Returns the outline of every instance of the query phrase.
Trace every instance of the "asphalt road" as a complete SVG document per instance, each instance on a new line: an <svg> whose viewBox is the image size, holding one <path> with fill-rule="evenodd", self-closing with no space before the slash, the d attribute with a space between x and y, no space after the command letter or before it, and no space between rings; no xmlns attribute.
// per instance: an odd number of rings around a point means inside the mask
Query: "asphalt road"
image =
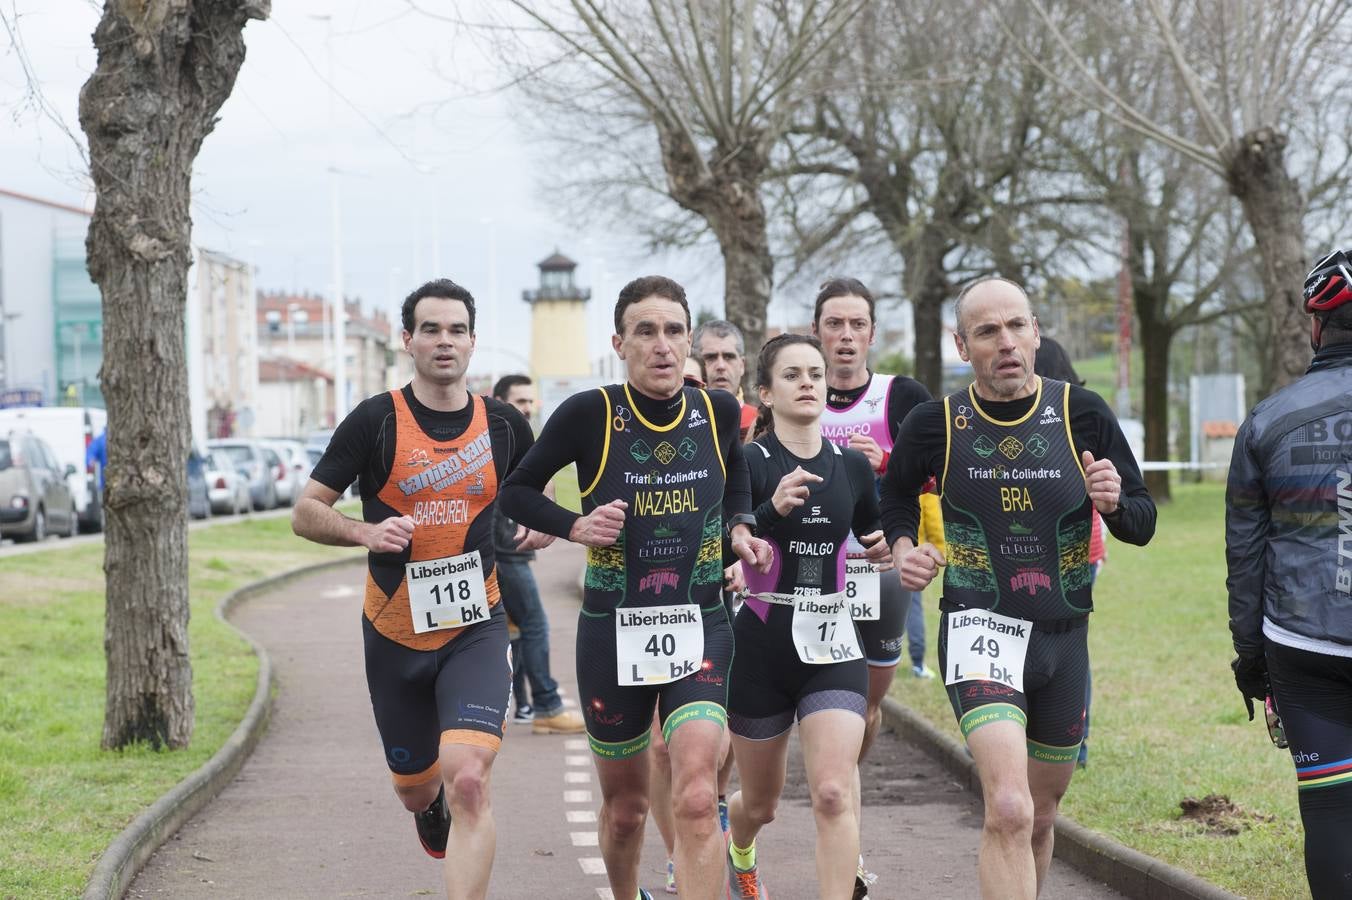
<svg viewBox="0 0 1352 900"><path fill-rule="evenodd" d="M361 660L359 568L347 568L306 579L243 605L233 620L270 650L280 687L268 732L235 781L156 853L127 894L133 898L304 898L440 896L440 864L422 853L409 815L392 795L369 707ZM498 841L491 898L610 898L596 844L594 817L600 797L583 737L535 736L527 726L511 725L492 778ZM888 734L880 738L865 766L863 854L879 878L870 895L876 900L895 898L976 898L976 855L981 819L980 803L923 753ZM796 748L778 818L761 833L759 846L768 893L787 900L816 897L811 810ZM580 549L560 543L544 552L535 568L550 618L554 674L571 694ZM1102 898L1121 896L1055 860L1043 898ZM642 859L643 885L661 898L665 857L656 828L650 825Z"/></svg>

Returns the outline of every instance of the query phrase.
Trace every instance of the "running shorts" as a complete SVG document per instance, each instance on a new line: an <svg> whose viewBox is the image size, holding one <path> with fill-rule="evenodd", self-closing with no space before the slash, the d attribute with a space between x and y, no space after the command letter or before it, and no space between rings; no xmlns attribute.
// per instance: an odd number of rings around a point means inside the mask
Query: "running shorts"
<svg viewBox="0 0 1352 900"><path fill-rule="evenodd" d="M367 681L374 715L388 764L397 784L418 784L440 777L438 762L442 744L466 744L499 750L510 699L512 675L506 615L499 603L487 621L467 628L440 649L425 651L408 648L380 634L366 617L362 617Z"/></svg>
<svg viewBox="0 0 1352 900"><path fill-rule="evenodd" d="M880 579L880 617L876 620L857 621L857 626L862 650L869 666L877 667L896 666L901 660L904 628L910 600L910 592L904 589L894 573L886 573Z"/></svg>
<svg viewBox="0 0 1352 900"><path fill-rule="evenodd" d="M799 721L812 713L828 709L843 709L865 716L868 685L868 668L863 658L838 663L812 664L801 662L795 651L791 632L792 610L786 607L769 607L769 621L762 621L750 607L743 605L734 621L733 630L737 652L731 672L728 705L729 729L736 735L753 740L764 740L779 736L790 728L796 716Z"/></svg>
<svg viewBox="0 0 1352 900"><path fill-rule="evenodd" d="M622 686L618 685L614 612L597 616L584 611L579 617L576 644L576 659L579 694L592 753L605 759L623 759L646 750L655 708L668 743L677 726L693 719L707 719L726 726L728 675L733 655L733 635L724 604L720 601L716 606L702 610L704 637L704 660L698 671L671 683L647 686Z"/></svg>
<svg viewBox="0 0 1352 900"><path fill-rule="evenodd" d="M1057 631L1041 630L1045 623L1035 623L1030 633L1021 692L1006 684L995 681L970 681L947 686L947 692L964 737L980 726L995 721L1013 721L1025 727L1029 758L1054 763L1075 763L1083 736L1086 683L1088 673L1087 616L1056 623ZM947 670L947 625L949 613L943 612L940 619L938 647L941 676Z"/></svg>

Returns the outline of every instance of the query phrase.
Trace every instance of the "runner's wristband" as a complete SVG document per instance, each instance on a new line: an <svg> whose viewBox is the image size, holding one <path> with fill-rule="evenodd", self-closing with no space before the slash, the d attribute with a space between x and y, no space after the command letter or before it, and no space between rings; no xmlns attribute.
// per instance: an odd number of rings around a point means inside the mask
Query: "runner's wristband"
<svg viewBox="0 0 1352 900"><path fill-rule="evenodd" d="M756 534L757 524L757 520L755 516L750 514L743 513L731 516L726 520L725 531L729 539L731 538L732 529L738 525L747 525L754 536Z"/></svg>

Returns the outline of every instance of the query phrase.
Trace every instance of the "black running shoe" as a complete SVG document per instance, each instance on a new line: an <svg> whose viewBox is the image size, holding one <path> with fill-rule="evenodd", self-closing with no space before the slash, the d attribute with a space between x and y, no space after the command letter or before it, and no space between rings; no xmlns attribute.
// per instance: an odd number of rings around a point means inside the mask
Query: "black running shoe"
<svg viewBox="0 0 1352 900"><path fill-rule="evenodd" d="M420 813L414 813L415 824L421 844L428 855L438 859L444 859L451 822L451 817L446 801L444 783L435 800L428 809Z"/></svg>

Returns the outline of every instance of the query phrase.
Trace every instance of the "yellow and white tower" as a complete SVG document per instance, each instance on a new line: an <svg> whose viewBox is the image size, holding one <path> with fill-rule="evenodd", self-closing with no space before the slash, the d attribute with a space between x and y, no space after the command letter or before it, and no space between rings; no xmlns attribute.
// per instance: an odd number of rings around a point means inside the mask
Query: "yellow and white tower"
<svg viewBox="0 0 1352 900"><path fill-rule="evenodd" d="M539 289L523 291L523 300L532 306L532 333L530 359L532 375L538 379L586 376L590 371L587 334L586 302L590 299L591 289L574 286L574 273L577 263L556 251L537 265L541 272Z"/></svg>

